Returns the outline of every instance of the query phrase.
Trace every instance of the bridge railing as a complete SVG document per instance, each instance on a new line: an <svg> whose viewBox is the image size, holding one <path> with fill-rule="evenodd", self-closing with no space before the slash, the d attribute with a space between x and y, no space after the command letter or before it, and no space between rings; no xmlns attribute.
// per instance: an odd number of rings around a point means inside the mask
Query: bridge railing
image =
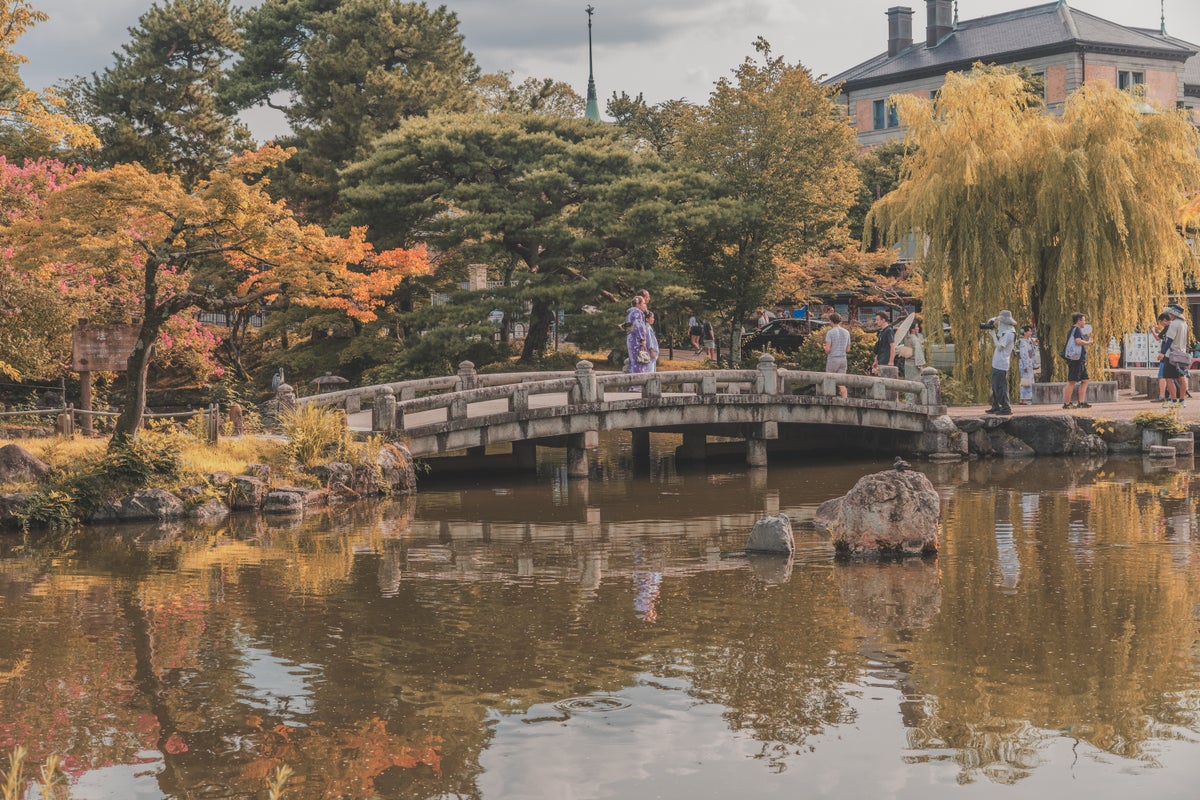
<svg viewBox="0 0 1200 800"><path fill-rule="evenodd" d="M402 394L398 399L394 384L373 387L376 393L373 405L372 431L409 430L412 415L445 408L445 420L429 421L426 426L467 418L469 405L506 399L508 413L528 412L532 396L567 394L567 406L603 402L607 393L638 392L640 400L656 400L672 393L705 396L742 393L784 395L807 393L810 388L817 397L836 397L839 384L863 399L884 402L900 402L917 407L935 407L939 400L937 371L929 369L920 382L894 378L778 369L770 355L764 355L755 370L696 370L645 374L595 373L591 362L581 361L574 372L548 372L476 376L461 368L458 377L402 382ZM443 392L416 398L411 393L417 390ZM446 392L452 379L456 388L466 385L473 387Z"/></svg>

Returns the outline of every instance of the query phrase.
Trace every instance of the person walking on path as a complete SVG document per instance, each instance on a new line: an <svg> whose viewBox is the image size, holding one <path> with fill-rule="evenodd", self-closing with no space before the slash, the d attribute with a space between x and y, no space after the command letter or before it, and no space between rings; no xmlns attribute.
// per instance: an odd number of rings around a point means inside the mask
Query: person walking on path
<svg viewBox="0 0 1200 800"><path fill-rule="evenodd" d="M701 339L703 332L701 322L697 316L693 314L688 321L689 334L692 346L697 356L701 355L702 351Z"/></svg>
<svg viewBox="0 0 1200 800"><path fill-rule="evenodd" d="M1075 313L1072 317L1072 325L1063 354L1068 363L1068 380L1065 388L1063 408L1091 408L1090 404L1086 402L1087 390L1089 379L1087 364L1087 347L1093 344L1086 316L1082 313ZM1078 384L1078 403L1072 403L1072 397Z"/></svg>
<svg viewBox="0 0 1200 800"><path fill-rule="evenodd" d="M647 343L647 350L650 356L649 367L647 371L652 373L657 371L657 363L660 353L659 343L654 329L655 317L654 312L647 310L646 315Z"/></svg>
<svg viewBox="0 0 1200 800"><path fill-rule="evenodd" d="M991 384L992 406L984 413L1007 416L1012 414L1009 398L1008 385L1008 374L1016 338L1015 333L1016 329L1015 320L1009 310L1003 310L994 320L994 327L989 331L994 343Z"/></svg>
<svg viewBox="0 0 1200 800"><path fill-rule="evenodd" d="M632 305L627 311L626 322L630 327L627 336L628 366L628 373L645 373L650 371L650 361L648 349L648 338L645 314L646 310L646 300L641 294L634 296Z"/></svg>
<svg viewBox="0 0 1200 800"><path fill-rule="evenodd" d="M1024 405L1031 405L1035 372L1040 368L1040 355L1037 343L1033 336L1034 328L1030 325L1024 325L1021 330L1021 337L1018 341L1018 362L1020 381L1020 387L1019 404Z"/></svg>
<svg viewBox="0 0 1200 800"><path fill-rule="evenodd" d="M920 322L914 319L909 332L904 338L902 344L907 347L911 354L904 362L904 376L906 380L917 381L921 380L921 373L926 365L926 360L924 347L925 338L921 330Z"/></svg>
<svg viewBox="0 0 1200 800"><path fill-rule="evenodd" d="M837 374L846 374L848 370L847 354L851 341L850 332L841 326L842 318L838 313L832 312L828 318L831 324L825 334L823 346L826 354L825 372ZM844 398L848 397L848 391L846 385L838 384L838 395Z"/></svg>
<svg viewBox="0 0 1200 800"><path fill-rule="evenodd" d="M875 355L872 372L879 375L878 367L894 366L896 344L894 338L895 332L890 323L889 315L885 312L879 311L875 315L877 334L877 340L874 346Z"/></svg>
<svg viewBox="0 0 1200 800"><path fill-rule="evenodd" d="M1189 331L1182 307L1172 304L1167 306L1164 312L1172 318L1162 336L1161 343L1162 374L1166 384L1166 398L1163 408L1184 408L1187 392L1187 371L1191 358L1188 346L1189 342Z"/></svg>
<svg viewBox="0 0 1200 800"><path fill-rule="evenodd" d="M717 358L716 347L716 337L715 330L710 321L705 320L701 322L702 336L702 345L704 356L706 359L715 363Z"/></svg>

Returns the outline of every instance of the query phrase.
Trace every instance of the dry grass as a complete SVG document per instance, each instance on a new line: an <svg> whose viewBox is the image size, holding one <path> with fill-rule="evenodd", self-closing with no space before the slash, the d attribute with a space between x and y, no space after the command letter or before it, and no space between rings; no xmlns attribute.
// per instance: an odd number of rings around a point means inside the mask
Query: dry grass
<svg viewBox="0 0 1200 800"><path fill-rule="evenodd" d="M287 471L289 464L285 441L279 438L260 436L222 439L214 446L182 434L169 434L180 437L185 446L180 448L182 472L191 475L215 472L245 473L248 463L267 463L282 471ZM67 470L102 459L108 445L108 439L76 437L69 438L59 437L13 440L0 440L0 447L13 442L56 469ZM0 491L22 491L31 488L29 484L0 484ZM166 435L152 431L143 435L150 436Z"/></svg>

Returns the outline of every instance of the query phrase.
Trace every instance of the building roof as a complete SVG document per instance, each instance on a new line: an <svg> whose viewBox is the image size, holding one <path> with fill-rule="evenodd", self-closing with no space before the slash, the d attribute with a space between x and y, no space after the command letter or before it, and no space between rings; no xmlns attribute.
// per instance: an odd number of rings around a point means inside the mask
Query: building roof
<svg viewBox="0 0 1200 800"><path fill-rule="evenodd" d="M954 30L932 47L921 39L890 58L886 52L828 79L825 84L844 83L847 90L870 87L967 68L976 61L1010 63L1042 55L1080 50L1129 54L1186 62L1189 69L1200 72L1199 48L1184 41L1149 30L1120 25L1069 7L1066 3L1053 2L1027 8L959 22Z"/></svg>

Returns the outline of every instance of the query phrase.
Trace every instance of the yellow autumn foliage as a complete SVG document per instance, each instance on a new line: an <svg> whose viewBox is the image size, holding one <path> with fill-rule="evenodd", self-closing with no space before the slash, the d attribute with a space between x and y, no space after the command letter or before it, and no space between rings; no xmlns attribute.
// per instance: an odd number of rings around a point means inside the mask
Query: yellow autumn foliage
<svg viewBox="0 0 1200 800"><path fill-rule="evenodd" d="M1043 380L1062 380L1067 369L1061 353L1074 311L1088 314L1098 346L1088 349L1093 377L1103 373L1107 338L1144 328L1171 294L1183 291L1197 266L1179 229L1180 211L1200 187L1200 135L1182 114L1172 109L1151 109L1143 96L1118 90L1105 82L1089 83L1069 97L1061 117L1049 114L1019 75L1001 68L978 66L968 74L951 74L935 100L900 95L893 99L908 130L901 185L875 205L867 219L894 242L915 231L927 242L916 255L925 280L924 310L928 319L947 314L955 332L957 367L983 393L988 376L991 339L978 334L978 323L1008 308L1020 321L1035 320L1042 348Z"/></svg>

